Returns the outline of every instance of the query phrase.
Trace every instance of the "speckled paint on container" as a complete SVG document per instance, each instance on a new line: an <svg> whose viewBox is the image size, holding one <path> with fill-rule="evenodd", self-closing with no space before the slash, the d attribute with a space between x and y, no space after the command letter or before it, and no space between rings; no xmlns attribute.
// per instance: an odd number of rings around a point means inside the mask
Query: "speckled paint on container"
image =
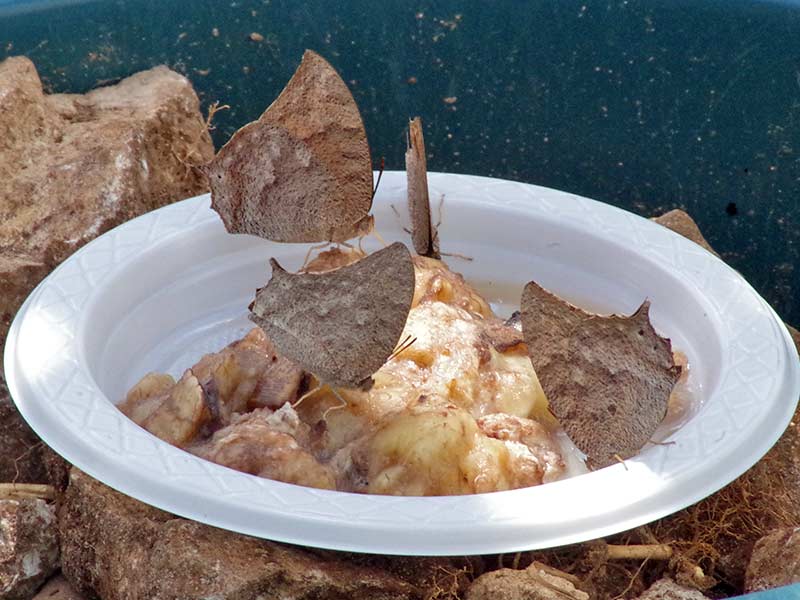
<svg viewBox="0 0 800 600"><path fill-rule="evenodd" d="M364 116L375 160L385 156L387 168L402 168L407 117L422 115L431 170L498 176L568 190L651 216L678 206L690 211L713 246L759 290L788 322L800 322L800 1L637 2L626 0L515 3L444 0L381 4L360 0L332 4L318 0L299 3L286 0L75 2L5 1L0 1L0 55L26 54L36 62L46 83L55 91L82 91L162 62L189 76L206 105L218 99L232 108L217 115L214 136L218 147L241 125L259 115L290 77L305 48L314 48L328 58L350 85Z"/></svg>

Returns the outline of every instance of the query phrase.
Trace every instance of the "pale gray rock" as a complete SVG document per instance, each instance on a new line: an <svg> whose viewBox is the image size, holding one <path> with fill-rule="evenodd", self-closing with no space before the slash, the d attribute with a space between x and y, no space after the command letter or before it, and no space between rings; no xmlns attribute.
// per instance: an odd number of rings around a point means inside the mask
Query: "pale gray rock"
<svg viewBox="0 0 800 600"><path fill-rule="evenodd" d="M4 600L28 600L58 567L58 543L55 510L53 506L40 499L10 500L0 500L0 597Z"/></svg>

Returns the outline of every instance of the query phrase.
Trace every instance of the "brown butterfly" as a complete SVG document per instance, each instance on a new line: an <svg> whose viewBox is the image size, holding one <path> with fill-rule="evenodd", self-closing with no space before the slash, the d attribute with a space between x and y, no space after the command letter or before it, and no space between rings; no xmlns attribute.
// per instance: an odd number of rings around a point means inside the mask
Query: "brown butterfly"
<svg viewBox="0 0 800 600"><path fill-rule="evenodd" d="M252 305L250 318L263 329L283 355L313 374L324 383L339 386L368 388L372 382L370 376L382 366L393 353L404 328L413 298L415 283L414 267L408 250L402 243L397 242L349 265L319 274L304 273L294 274L286 272L275 260L271 260L272 276L267 285L259 290Z"/></svg>
<svg viewBox="0 0 800 600"><path fill-rule="evenodd" d="M432 223L429 198L426 157L421 118L417 117L409 121L406 157L407 186L408 202L412 228L411 233L413 245L418 255L440 259L438 234Z"/></svg>
<svg viewBox="0 0 800 600"><path fill-rule="evenodd" d="M279 96L258 119L237 131L209 164L201 168L208 178L211 190L212 208L217 211L229 232L253 234L276 242L339 242L366 234L372 229L373 219L370 213L373 193L371 157L363 121L352 95L341 78L329 63L315 52L307 50L298 69Z"/></svg>
<svg viewBox="0 0 800 600"><path fill-rule="evenodd" d="M670 341L656 332L649 320L649 304L646 300L632 316L601 316L585 312L552 294L534 282L529 282L524 289L521 304L522 327L530 358L553 412L577 447L586 454L590 465L599 468L633 456L647 443L666 414L669 396L682 371L674 362Z"/></svg>

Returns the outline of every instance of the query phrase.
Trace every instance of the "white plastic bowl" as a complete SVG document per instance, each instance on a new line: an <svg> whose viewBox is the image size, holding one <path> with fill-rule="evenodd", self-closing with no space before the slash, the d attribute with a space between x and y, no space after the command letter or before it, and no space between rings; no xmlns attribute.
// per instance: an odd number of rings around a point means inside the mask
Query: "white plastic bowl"
<svg viewBox="0 0 800 600"><path fill-rule="evenodd" d="M411 555L459 555L518 551L578 542L622 531L667 515L709 495L748 469L773 445L788 424L800 393L798 358L789 335L772 310L738 274L702 248L658 225L611 206L554 190L512 182L470 176L430 174L432 205L445 196L440 236L443 251L471 256L474 260L449 259L450 264L478 286L501 311L511 311L530 278L576 303L604 312L631 313L646 297L651 300L653 325L689 356L697 403L687 423L669 436L670 445L651 445L625 464L539 487L480 495L426 498L370 496L311 489L250 476L202 460L162 442L127 419L113 406L146 371L159 370L178 375L205 353L215 351L247 332L246 306L269 277L267 259L274 255L288 268L299 266L308 247L270 243L253 237L228 235L204 195L145 214L103 235L70 257L35 289L16 316L6 343L5 370L11 394L25 418L46 442L82 470L126 494L179 515L235 531L281 541L342 550ZM378 229L385 240L408 240L392 204L405 213L405 173L386 172L373 207Z"/></svg>

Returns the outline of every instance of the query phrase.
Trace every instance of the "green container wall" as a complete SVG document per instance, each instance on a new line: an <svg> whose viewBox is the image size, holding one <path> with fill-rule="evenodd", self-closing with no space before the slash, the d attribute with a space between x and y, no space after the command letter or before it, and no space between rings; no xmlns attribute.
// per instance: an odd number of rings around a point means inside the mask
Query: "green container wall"
<svg viewBox="0 0 800 600"><path fill-rule="evenodd" d="M330 60L350 85L363 113L375 159L385 156L387 169L403 169L404 128L409 115L423 116L431 170L487 175L535 183L581 194L649 216L677 207L687 210L725 260L742 272L788 322L800 322L800 2L712 1L515 2L510 0L417 2L240 0L56 2L0 2L0 51L32 57L50 91L82 92L158 64L166 64L190 77L205 106L216 99L232 107L216 117L215 143L220 146L238 127L260 115L290 77L305 48L314 48ZM264 37L259 43L249 38L254 31Z"/></svg>

